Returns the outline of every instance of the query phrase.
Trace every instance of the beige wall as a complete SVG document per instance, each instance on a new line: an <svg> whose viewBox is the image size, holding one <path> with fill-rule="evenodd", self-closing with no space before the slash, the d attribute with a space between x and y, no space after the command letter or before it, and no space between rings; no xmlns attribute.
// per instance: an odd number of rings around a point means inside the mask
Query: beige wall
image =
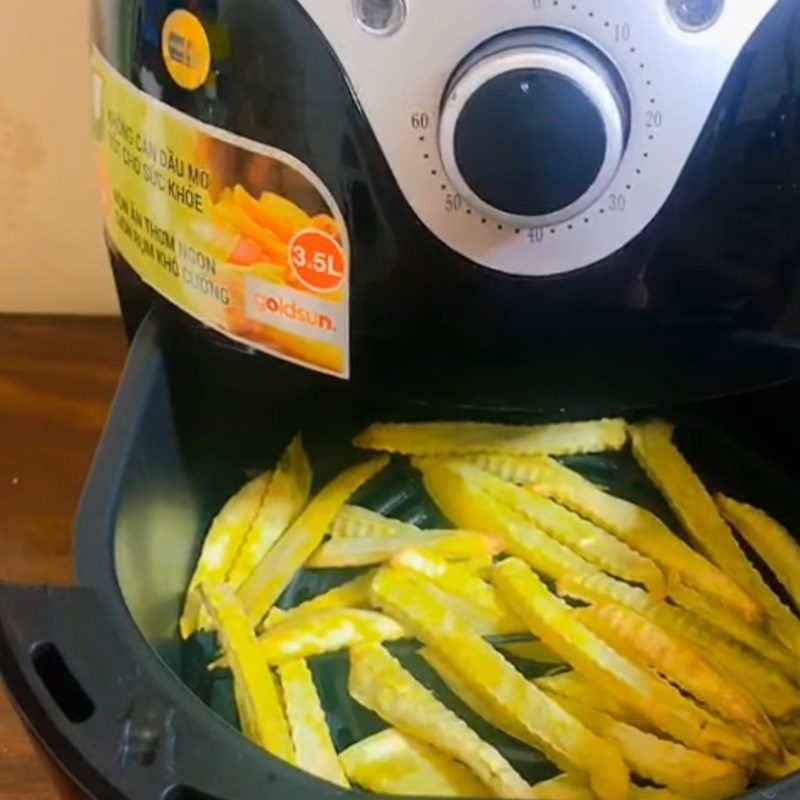
<svg viewBox="0 0 800 800"><path fill-rule="evenodd" d="M0 49L0 312L115 313L116 300L103 246L91 141L88 87L88 13L86 0L27 0L13 3L5 10Z"/></svg>

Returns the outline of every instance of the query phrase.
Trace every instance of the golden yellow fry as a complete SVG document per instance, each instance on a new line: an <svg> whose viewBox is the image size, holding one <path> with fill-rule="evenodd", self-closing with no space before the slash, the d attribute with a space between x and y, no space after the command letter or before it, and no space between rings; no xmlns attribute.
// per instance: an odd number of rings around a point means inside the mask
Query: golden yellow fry
<svg viewBox="0 0 800 800"><path fill-rule="evenodd" d="M198 587L204 582L223 583L258 513L271 481L272 473L267 472L249 482L228 500L214 519L204 541L199 559L188 588L180 624L181 637L186 639L198 629L201 615L205 616ZM208 618L203 619L206 628Z"/></svg>
<svg viewBox="0 0 800 800"><path fill-rule="evenodd" d="M498 649L516 658L527 660L547 665L564 665L564 659L538 640L530 640L530 641L506 643L497 645Z"/></svg>
<svg viewBox="0 0 800 800"><path fill-rule="evenodd" d="M711 626L722 631L730 637L744 644L764 658L775 663L790 677L798 672L798 659L772 637L768 630L750 623L740 615L721 605L692 587L684 585L679 579L671 581L669 594L670 598L675 604L699 617Z"/></svg>
<svg viewBox="0 0 800 800"><path fill-rule="evenodd" d="M331 739L324 711L310 669L303 659L282 664L277 669L296 758L296 766L322 779L347 788L349 784Z"/></svg>
<svg viewBox="0 0 800 800"><path fill-rule="evenodd" d="M261 196L261 200L256 200L243 186L234 187L232 201L239 208L255 223L278 238L282 243L288 243L291 238L305 228L310 227L311 219L305 212L289 200L276 194L266 193Z"/></svg>
<svg viewBox="0 0 800 800"><path fill-rule="evenodd" d="M594 732L617 746L632 772L643 778L668 788L688 798L699 800L725 800L745 789L749 779L744 769L737 765L687 748L680 744L662 739L603 713L564 698L556 698L564 708Z"/></svg>
<svg viewBox="0 0 800 800"><path fill-rule="evenodd" d="M351 608L368 608L370 604L370 586L376 571L369 571L352 579L286 611L273 607L259 628L263 632L278 622L292 621L327 610Z"/></svg>
<svg viewBox="0 0 800 800"><path fill-rule="evenodd" d="M560 775L554 778L541 782L532 787L528 800L596 800L595 796L586 782L572 775Z"/></svg>
<svg viewBox="0 0 800 800"><path fill-rule="evenodd" d="M513 610L524 620L534 634L562 656L580 673L646 718L659 730L692 748L727 760L746 762L757 753L758 747L751 737L723 723L685 697L675 688L649 671L638 666L613 649L579 622L568 605L551 593L538 577L519 559L510 559L494 568L494 582Z"/></svg>
<svg viewBox="0 0 800 800"><path fill-rule="evenodd" d="M772 725L751 694L732 679L723 675L684 639L668 632L639 613L620 605L610 603L576 610L573 614L581 623L623 655L636 663L650 668L684 690L719 716L744 727L768 751L778 755L781 748Z"/></svg>
<svg viewBox="0 0 800 800"><path fill-rule="evenodd" d="M308 561L306 567L313 569L355 567L381 564L402 550L416 547L452 559L467 559L478 556L497 554L502 546L498 538L471 531L457 530L441 531L422 531L417 534L400 534L372 537L346 538L333 538L321 546Z"/></svg>
<svg viewBox="0 0 800 800"><path fill-rule="evenodd" d="M536 737L531 736L523 725L512 718L497 714L492 706L484 701L479 692L473 690L467 682L463 681L457 672L444 657L429 647L425 647L419 653L436 672L448 688L478 715L494 727L538 750L539 743ZM535 785L530 796L542 800L597 800L586 780L577 773L558 777Z"/></svg>
<svg viewBox="0 0 800 800"><path fill-rule="evenodd" d="M290 763L295 763L295 755L276 680L264 660L259 646L246 614L232 590L226 585L203 583L199 590L204 604L215 626L220 645L229 663L233 675L238 713L243 732L246 737L272 754Z"/></svg>
<svg viewBox="0 0 800 800"><path fill-rule="evenodd" d="M469 565L462 562L448 561L434 553L420 550L409 549L398 552L391 560L392 566L404 567L420 574L448 595L459 601L464 611L462 617L469 622L470 618L476 620L477 624L469 623L477 632L485 636L502 636L526 632L524 625L502 604L493 586L473 573ZM457 606L452 609L458 613Z"/></svg>
<svg viewBox="0 0 800 800"><path fill-rule="evenodd" d="M341 233L339 223L332 217L328 214L320 213L311 218L311 227L322 232L327 234L337 240L341 240Z"/></svg>
<svg viewBox="0 0 800 800"><path fill-rule="evenodd" d="M596 800L595 796L586 784L571 775L562 775L538 784L532 788L531 800ZM665 788L643 787L632 785L627 800L687 800L680 795Z"/></svg>
<svg viewBox="0 0 800 800"><path fill-rule="evenodd" d="M417 527L382 515L374 511L357 506L346 505L335 517L331 526L331 537L336 538L350 538L390 536L401 534L412 536L423 532Z"/></svg>
<svg viewBox="0 0 800 800"><path fill-rule="evenodd" d="M622 449L627 441L626 424L622 419L604 419L599 421L530 426L467 422L404 424L374 424L355 438L354 444L362 448L416 456L425 456L488 453L570 455Z"/></svg>
<svg viewBox="0 0 800 800"><path fill-rule="evenodd" d="M510 635L506 619L500 619L463 597L452 593L440 587L422 575L418 575L420 581L424 582L427 589L437 602L448 609L476 633L484 637L496 637ZM518 622L515 628L511 633L519 633Z"/></svg>
<svg viewBox="0 0 800 800"><path fill-rule="evenodd" d="M419 740L405 734L394 728L389 728L352 746L340 754L340 758L349 779L355 784L370 792L377 794L437 797L460 797L475 798L485 796L489 790L463 765Z"/></svg>
<svg viewBox="0 0 800 800"><path fill-rule="evenodd" d="M685 800L682 796L668 789L649 787L645 787L633 786L629 800Z"/></svg>
<svg viewBox="0 0 800 800"><path fill-rule="evenodd" d="M593 789L602 800L615 800L626 796L629 786L629 775L618 752L590 732L518 672L503 656L437 600L424 581L417 575L405 569L384 568L376 575L372 586L373 602L400 621L403 626L446 661L458 677L506 729L523 728L530 740L538 742L538 748L564 771L577 771L587 776Z"/></svg>
<svg viewBox="0 0 800 800"><path fill-rule="evenodd" d="M690 547L670 530L659 518L647 510L625 500L609 494L576 472L548 457L477 456L475 463L507 480L528 485L537 492L556 501L615 535L635 550L647 556L661 566L668 575L675 575L749 620L756 620L760 614L757 604L717 567Z"/></svg>
<svg viewBox="0 0 800 800"><path fill-rule="evenodd" d="M787 752L800 758L800 718L796 719L777 723L776 728L780 739Z"/></svg>
<svg viewBox="0 0 800 800"><path fill-rule="evenodd" d="M664 575L654 562L638 553L600 527L570 511L557 503L543 496L505 481L473 465L465 464L463 473L482 489L495 498L520 513L538 528L600 569L635 583L642 583L658 600L666 597L666 584Z"/></svg>
<svg viewBox="0 0 800 800"><path fill-rule="evenodd" d="M756 766L755 777L756 781L775 782L786 778L800 772L800 758L792 754L785 754L782 759L777 759L773 756L765 754L759 760Z"/></svg>
<svg viewBox="0 0 800 800"><path fill-rule="evenodd" d="M800 659L800 621L772 590L755 567L749 561L701 481L671 441L672 427L663 422L652 422L631 428L634 454L639 462L662 492L694 541L764 609L771 633L796 656Z"/></svg>
<svg viewBox="0 0 800 800"><path fill-rule="evenodd" d="M415 466L421 470L425 487L431 497L447 518L455 524L477 530L482 530L501 539L504 551L523 559L538 571L554 579L564 576L596 571L592 565L568 548L551 538L520 514L492 497L471 481L475 471L470 465L451 461L427 460L416 461Z"/></svg>
<svg viewBox="0 0 800 800"><path fill-rule="evenodd" d="M558 593L591 603L614 602L637 611L663 628L688 640L723 672L730 675L741 685L746 687L758 698L758 702L772 719L784 719L800 712L800 691L788 676L760 656L692 614L666 603L656 603L644 592L600 573L593 575L577 574L558 579Z"/></svg>
<svg viewBox="0 0 800 800"><path fill-rule="evenodd" d="M258 203L263 215L263 222L277 234L282 241L288 242L298 233L312 224L310 216L302 209L287 198L272 192L263 192L260 197Z"/></svg>
<svg viewBox="0 0 800 800"><path fill-rule="evenodd" d="M485 579L489 573L494 562L494 556L486 555L473 557L459 562L462 567L481 579Z"/></svg>
<svg viewBox="0 0 800 800"><path fill-rule="evenodd" d="M296 436L290 444L274 471L258 512L253 520L227 578L227 582L236 590L247 579L272 546L298 516L308 501L312 478L312 471L300 436Z"/></svg>
<svg viewBox="0 0 800 800"><path fill-rule="evenodd" d="M307 658L325 653L334 652L366 642L381 641L394 641L405 637L406 633L400 625L389 617L373 611L353 609L330 609L294 618L281 619L258 638L263 663L276 664L300 658Z"/></svg>
<svg viewBox="0 0 800 800"><path fill-rule="evenodd" d="M287 244L278 237L273 230L262 226L238 204L221 202L211 208L209 212L210 219L218 224L231 229L242 236L255 242L264 252L272 263L283 265L288 264L288 251Z"/></svg>
<svg viewBox="0 0 800 800"><path fill-rule="evenodd" d="M407 734L426 742L466 765L498 797L525 798L530 790L529 786L497 750L483 740L409 673L381 645L371 644L354 647L350 653L349 692L354 699L389 723Z"/></svg>
<svg viewBox="0 0 800 800"><path fill-rule="evenodd" d="M648 720L621 703L608 693L599 691L595 685L575 670L554 675L537 678L533 681L539 688L557 699L562 698L573 701L639 728L649 728Z"/></svg>
<svg viewBox="0 0 800 800"><path fill-rule="evenodd" d="M458 671L452 667L450 662L437 651L429 647L423 647L418 654L426 661L450 690L454 694L478 716L494 727L536 749L540 748L540 739L531 735L525 725L519 722L512 716L497 713L494 706L485 700L480 691L475 689L468 681L463 680Z"/></svg>
<svg viewBox="0 0 800 800"><path fill-rule="evenodd" d="M505 481L521 486L537 486L541 483L555 481L557 477L564 477L559 475L559 471L563 470L584 480L578 473L574 473L552 457L544 455L515 455L493 454L479 454L462 457L467 461ZM590 483L592 489L602 490Z"/></svg>
<svg viewBox="0 0 800 800"><path fill-rule="evenodd" d="M714 497L723 516L741 535L764 561L784 586L792 599L796 608L800 611L800 547L787 530L774 519L760 509L719 494Z"/></svg>
<svg viewBox="0 0 800 800"><path fill-rule="evenodd" d="M255 627L272 607L296 573L319 546L326 534L333 519L345 502L364 484L384 468L388 463L388 458L380 457L358 465L345 471L325 486L260 562L253 573L238 589L238 593Z"/></svg>
<svg viewBox="0 0 800 800"><path fill-rule="evenodd" d="M560 775L555 778L536 784L531 791L530 800L596 800L595 796L589 787L583 782L571 775ZM665 788L642 787L631 785L627 800L687 800L681 796Z"/></svg>
<svg viewBox="0 0 800 800"><path fill-rule="evenodd" d="M494 707L483 699L479 692L473 690L469 683L464 681L448 661L435 650L425 646L419 653L436 672L448 688L480 717L496 728L536 749L540 747L538 738L531 736L525 726L516 721L513 717L497 714ZM530 797L542 800L596 800L585 778L579 774L571 774L541 782L532 789Z"/></svg>

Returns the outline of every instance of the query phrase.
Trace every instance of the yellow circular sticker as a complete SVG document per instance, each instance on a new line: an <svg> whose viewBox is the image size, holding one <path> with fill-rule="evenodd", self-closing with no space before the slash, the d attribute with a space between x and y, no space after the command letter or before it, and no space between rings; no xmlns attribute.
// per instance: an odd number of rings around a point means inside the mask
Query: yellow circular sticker
<svg viewBox="0 0 800 800"><path fill-rule="evenodd" d="M189 11L178 9L169 14L164 23L162 31L162 55L168 71L173 80L181 87L188 90L195 90L204 84L208 77L211 65L211 57L209 39L199 19Z"/></svg>

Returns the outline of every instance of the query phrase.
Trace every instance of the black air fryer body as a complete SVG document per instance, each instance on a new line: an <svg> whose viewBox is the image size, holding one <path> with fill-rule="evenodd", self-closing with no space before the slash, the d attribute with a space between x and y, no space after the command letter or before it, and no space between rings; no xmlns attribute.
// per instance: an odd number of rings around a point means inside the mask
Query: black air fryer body
<svg viewBox="0 0 800 800"><path fill-rule="evenodd" d="M685 424L689 437L680 443L702 474L714 474L724 490L770 509L793 530L799 530L796 414L800 368L800 3L795 0L634 0L469 0L409 0L404 4L316 0L96 0L95 41L101 58L141 92L198 122L290 155L316 174L342 212L350 243L350 380L314 372L228 338L158 296L109 241L124 317L133 341L128 363L79 511L76 526L76 590L0 587L0 670L29 730L78 797L184 800L343 795L341 791L268 757L236 732L230 686L210 680L203 668L214 642L180 645L176 628L182 596L204 531L214 512L246 476L273 463L292 434L302 429L316 456L320 483L341 468L330 448L375 418L549 420L657 410ZM210 73L198 89L179 88L165 65L161 38L166 18L181 7L199 19L210 41ZM337 745L365 732L351 719L333 730ZM800 797L797 778L776 787L774 796ZM377 12L392 7L406 10L396 18Z"/></svg>
<svg viewBox="0 0 800 800"><path fill-rule="evenodd" d="M408 387L431 380L447 364L455 398L465 393L457 378L479 363L489 368L496 391L513 404L559 407L587 401L590 386L596 403L642 405L714 395L780 381L799 370L792 338L800 332L797 266L800 196L800 115L796 61L800 50L800 8L790 0L777 2L735 60L671 193L651 220L617 250L593 263L558 256L558 248L594 239L617 225L648 189L652 162L670 150L636 152L618 197L602 196L591 209L556 225L525 228L523 222L507 223L457 200L467 240L487 227L504 229L488 248L487 263L508 239L528 243L521 257L536 265L538 237L555 242L555 267L568 272L528 278L494 270L459 254L433 233L409 204L390 165L332 45L297 2L243 0L198 4L198 16L214 30L220 56L212 61L216 90L188 92L177 87L165 71L159 33L166 14L180 4L164 2L125 3L126 14L100 15L97 40L103 53L123 75L194 118L287 151L309 165L329 188L345 214L352 245L352 379L359 386L389 379ZM655 129L649 101L691 94L670 75L653 71L639 108L631 109L630 125L651 136L669 137L667 119ZM440 199L445 218L457 192L441 162L434 119L430 120L421 157L437 174L426 188ZM119 257L113 260L127 321L133 328L152 299ZM475 137L487 143L483 158L513 171L496 152L492 117ZM566 151L554 176L543 173L544 203L573 157ZM498 34L497 14L486 11L486 39ZM690 47L714 47L713 28ZM459 21L440 19L440 35L446 38ZM565 25L575 25L569 5L561 3ZM648 53L639 51L631 68L648 62ZM412 125L413 106L397 116ZM652 16L664 14L660 0L653 0ZM611 203L627 205L622 213L610 209ZM443 96L450 75L440 76Z"/></svg>

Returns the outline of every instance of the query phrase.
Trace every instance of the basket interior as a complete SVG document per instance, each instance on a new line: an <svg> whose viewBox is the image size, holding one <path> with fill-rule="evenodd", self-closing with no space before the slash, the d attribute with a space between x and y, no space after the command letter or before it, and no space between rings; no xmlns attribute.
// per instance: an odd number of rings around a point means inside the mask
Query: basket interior
<svg viewBox="0 0 800 800"><path fill-rule="evenodd" d="M197 696L232 725L237 725L231 682L227 672L209 673L206 668L216 649L212 636L200 636L181 643L176 630L185 589L206 529L219 506L248 478L273 466L291 437L301 430L314 470L314 492L346 467L366 457L349 444L354 436L368 421L473 418L509 422L540 422L542 416L434 407L389 403L358 395L343 385L317 384L307 378L255 383L261 389L248 392L197 372L174 369L168 391L148 403L135 446L126 464L113 529L113 556L118 584L125 602L140 631L162 659ZM800 532L800 512L793 483L752 452L720 433L713 419L678 411L665 414L678 424L677 443L711 490L724 492L767 509L793 531ZM418 476L406 459L396 457L389 468L364 487L353 502L422 527L443 527L447 524L425 493ZM384 727L383 723L350 698L347 689L348 666L346 653L313 658L312 667L336 746L340 750ZM546 779L557 771L542 756L484 723L459 701L416 654L417 644L403 641L390 648L440 698L502 752L531 781ZM651 509L676 531L681 530L662 498L627 452L567 458L566 463L613 493ZM356 571L317 570L298 573L278 604L288 608L352 577ZM534 677L559 668L526 661L514 661L525 674Z"/></svg>

